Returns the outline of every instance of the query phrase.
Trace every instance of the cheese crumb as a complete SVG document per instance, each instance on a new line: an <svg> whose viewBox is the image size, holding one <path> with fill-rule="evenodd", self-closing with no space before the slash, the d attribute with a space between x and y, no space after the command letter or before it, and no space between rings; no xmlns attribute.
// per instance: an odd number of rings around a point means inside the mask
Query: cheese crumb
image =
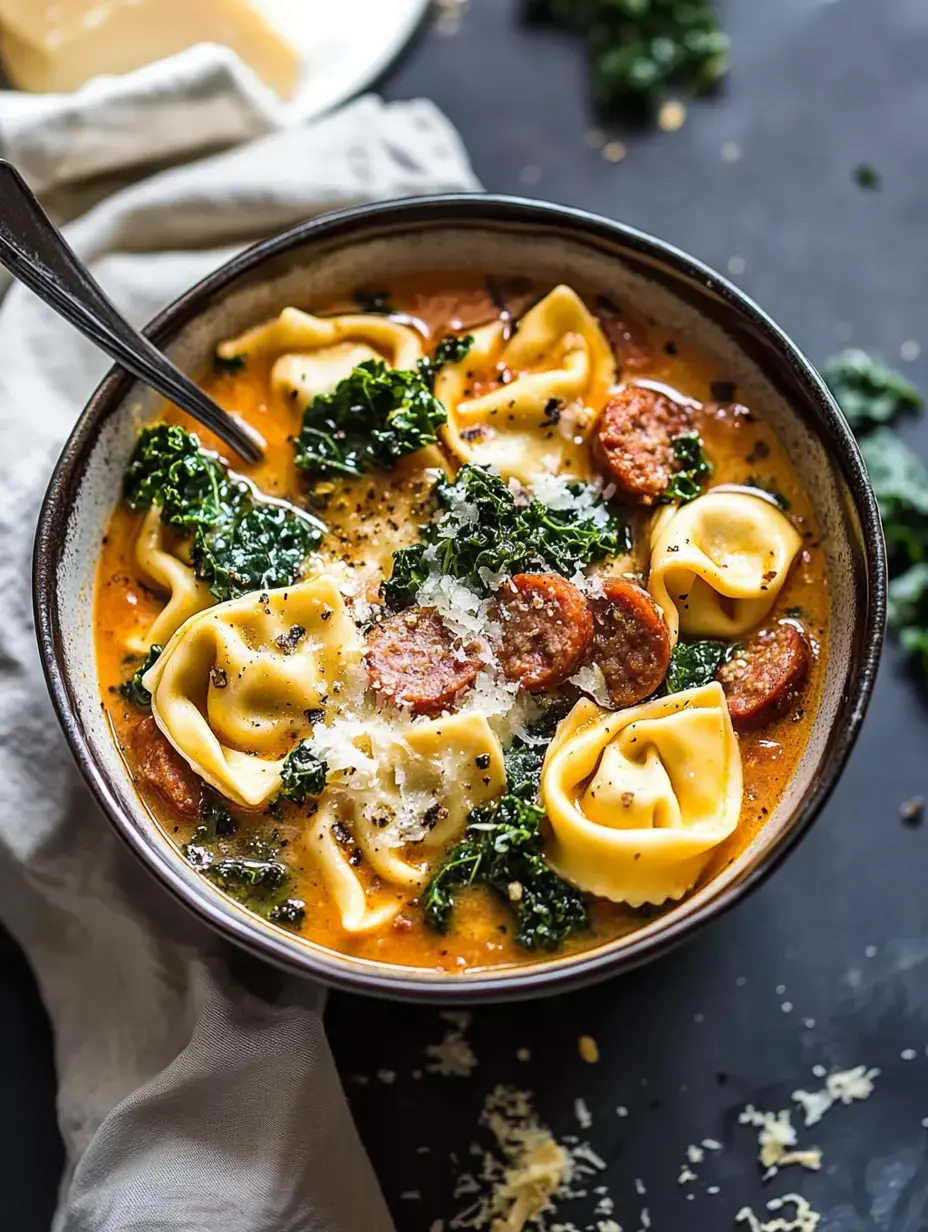
<svg viewBox="0 0 928 1232"><path fill-rule="evenodd" d="M795 1091L792 1096L793 1101L800 1105L804 1113L804 1122L807 1127L817 1124L836 1102L848 1105L855 1101L866 1100L873 1093L875 1079L879 1076L880 1070L859 1066L848 1070L835 1072L827 1076L824 1089L815 1092Z"/></svg>
<svg viewBox="0 0 928 1232"><path fill-rule="evenodd" d="M478 1063L475 1055L464 1033L470 1022L470 1014L449 1012L441 1016L452 1023L440 1043L427 1045L425 1051L431 1059L425 1067L428 1072L447 1077L469 1077Z"/></svg>
<svg viewBox="0 0 928 1232"><path fill-rule="evenodd" d="M583 1035L578 1038L578 1050L581 1057L587 1064L594 1064L598 1062L599 1058L599 1053L598 1046L594 1038L588 1035Z"/></svg>
<svg viewBox="0 0 928 1232"><path fill-rule="evenodd" d="M736 1215L735 1223L747 1223L750 1232L816 1232L822 1216L813 1210L804 1198L795 1194L789 1194L779 1198L771 1199L767 1204L767 1210L773 1213L780 1212L788 1203L794 1207L791 1220L781 1216L763 1223L749 1207L742 1208Z"/></svg>
<svg viewBox="0 0 928 1232"><path fill-rule="evenodd" d="M574 1103L574 1109L576 1118L581 1128L586 1129L592 1125L593 1118L585 1101L581 1098L577 1098Z"/></svg>

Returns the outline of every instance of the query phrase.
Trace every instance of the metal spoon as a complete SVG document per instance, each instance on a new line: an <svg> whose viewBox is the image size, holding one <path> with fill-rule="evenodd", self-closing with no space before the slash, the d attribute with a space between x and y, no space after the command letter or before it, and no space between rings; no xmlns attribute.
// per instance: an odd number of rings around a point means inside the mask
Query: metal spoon
<svg viewBox="0 0 928 1232"><path fill-rule="evenodd" d="M246 461L253 463L262 459L264 443L259 434L238 418L228 414L149 341L123 318L44 212L35 195L12 164L0 158L0 261L16 278L126 370L206 426Z"/></svg>

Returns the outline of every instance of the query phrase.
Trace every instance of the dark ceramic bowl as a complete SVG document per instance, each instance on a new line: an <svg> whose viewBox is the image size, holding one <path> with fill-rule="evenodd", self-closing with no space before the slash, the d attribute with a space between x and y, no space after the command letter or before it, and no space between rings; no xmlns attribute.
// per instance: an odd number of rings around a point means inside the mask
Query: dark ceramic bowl
<svg viewBox="0 0 928 1232"><path fill-rule="evenodd" d="M830 793L854 744L874 683L884 626L885 560L878 509L853 437L814 368L763 311L715 272L672 247L628 227L581 212L527 201L480 196L457 196L410 200L350 210L305 223L241 253L168 308L148 327L151 338L187 370L201 369L218 341L293 304L311 307L354 285L413 271L471 269L525 274L592 288L659 320L715 356L748 402L761 409L790 455L811 498L827 556L832 628L825 682L807 750L774 816L739 859L674 908L628 937L581 954L548 958L525 966L458 975L384 965L344 956L284 933L241 909L183 862L138 798L99 705L92 635L92 597L99 542L120 490L121 475L141 422L157 413L157 398L116 368L104 380L77 423L52 478L38 525L34 585L38 639L53 703L80 768L119 834L178 899L228 938L279 965L341 987L389 996L446 1002L527 997L569 988L640 965L671 948L738 900L776 868L810 826Z"/></svg>

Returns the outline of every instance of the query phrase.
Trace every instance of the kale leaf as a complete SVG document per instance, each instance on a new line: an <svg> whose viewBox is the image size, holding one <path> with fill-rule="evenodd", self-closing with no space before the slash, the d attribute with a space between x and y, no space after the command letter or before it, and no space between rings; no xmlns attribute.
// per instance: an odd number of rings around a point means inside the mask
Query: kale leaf
<svg viewBox="0 0 928 1232"><path fill-rule="evenodd" d="M392 576L382 584L383 597L389 606L397 609L413 604L418 589L431 571L459 578L478 591L487 590L487 576L550 569L569 577L577 568L616 553L627 544L627 529L618 525L602 504L596 502L556 511L533 499L526 505L518 505L512 491L498 475L487 469L469 463L460 469L452 482L442 477L435 488L440 515L421 529L421 542L394 552Z"/></svg>
<svg viewBox="0 0 928 1232"><path fill-rule="evenodd" d="M435 398L423 371L389 369L382 360L368 360L356 366L331 394L316 396L304 411L301 431L296 442L296 465L315 478L337 475L357 476L373 469L390 470L401 457L437 442L437 428L447 420L446 408Z"/></svg>
<svg viewBox="0 0 928 1232"><path fill-rule="evenodd" d="M687 642L678 641L672 652L664 683L664 691L669 694L703 686L713 680L719 667L729 659L736 648L722 641L710 640L700 640Z"/></svg>
<svg viewBox="0 0 928 1232"><path fill-rule="evenodd" d="M890 368L882 360L854 347L831 358L822 370L825 379L855 433L874 426L888 424L903 413L918 413L923 408L924 400L919 390L900 373Z"/></svg>
<svg viewBox="0 0 928 1232"><path fill-rule="evenodd" d="M673 438L674 460L677 468L670 481L664 495L664 501L690 502L701 494L701 482L711 475L712 467L704 455L702 439L695 433L686 433Z"/></svg>
<svg viewBox="0 0 928 1232"><path fill-rule="evenodd" d="M444 365L454 365L462 362L469 352L474 342L472 334L459 337L454 335L446 335L438 343L431 358L418 360L417 368L432 390L438 372Z"/></svg>
<svg viewBox="0 0 928 1232"><path fill-rule="evenodd" d="M528 18L552 21L588 37L590 55L592 90L595 103L602 112L630 114L634 119L654 115L668 88L700 93L712 88L727 69L731 42L720 29L714 7L708 0L584 0L522 0Z"/></svg>
<svg viewBox="0 0 928 1232"><path fill-rule="evenodd" d="M326 786L327 764L313 751L310 740L302 740L286 757L281 774L282 784L278 799L290 800L298 804L303 804L308 797L320 795Z"/></svg>
<svg viewBox="0 0 928 1232"><path fill-rule="evenodd" d="M196 437L179 426L162 423L143 429L127 468L123 486L128 504L136 511L159 505L162 520L180 533L192 534L191 557L197 577L210 583L211 593L221 601L247 593L289 585L298 578L303 564L322 539L322 525L288 507L262 500L248 482L231 477L218 457L202 449Z"/></svg>
<svg viewBox="0 0 928 1232"><path fill-rule="evenodd" d="M916 454L888 428L878 428L861 439L860 446L879 505L891 564L895 570L904 569L907 565L928 559L928 470Z"/></svg>
<svg viewBox="0 0 928 1232"><path fill-rule="evenodd" d="M129 703L144 711L151 710L151 694L143 685L142 678L154 664L161 654L163 647L159 645L152 645L142 663L133 675L119 687L119 693Z"/></svg>
<svg viewBox="0 0 928 1232"><path fill-rule="evenodd" d="M890 626L897 633L901 646L919 660L923 671L928 675L928 563L916 563L890 581L888 596L888 619Z"/></svg>
<svg viewBox="0 0 928 1232"><path fill-rule="evenodd" d="M588 927L588 916L580 893L551 869L541 853L540 824L545 814L540 806L509 792L491 804L471 810L465 835L446 855L426 889L423 901L426 923L441 934L449 929L456 891L479 884L487 885L516 915L515 943L528 950L557 949L572 932Z"/></svg>

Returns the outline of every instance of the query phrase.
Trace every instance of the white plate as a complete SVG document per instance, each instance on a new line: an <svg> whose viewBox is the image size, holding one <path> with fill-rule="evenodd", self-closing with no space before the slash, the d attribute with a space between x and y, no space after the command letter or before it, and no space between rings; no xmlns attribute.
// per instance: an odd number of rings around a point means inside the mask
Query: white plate
<svg viewBox="0 0 928 1232"><path fill-rule="evenodd" d="M304 56L304 70L300 86L291 106L308 118L329 110L363 89L378 77L408 42L429 6L430 0L256 0L256 5Z"/></svg>

